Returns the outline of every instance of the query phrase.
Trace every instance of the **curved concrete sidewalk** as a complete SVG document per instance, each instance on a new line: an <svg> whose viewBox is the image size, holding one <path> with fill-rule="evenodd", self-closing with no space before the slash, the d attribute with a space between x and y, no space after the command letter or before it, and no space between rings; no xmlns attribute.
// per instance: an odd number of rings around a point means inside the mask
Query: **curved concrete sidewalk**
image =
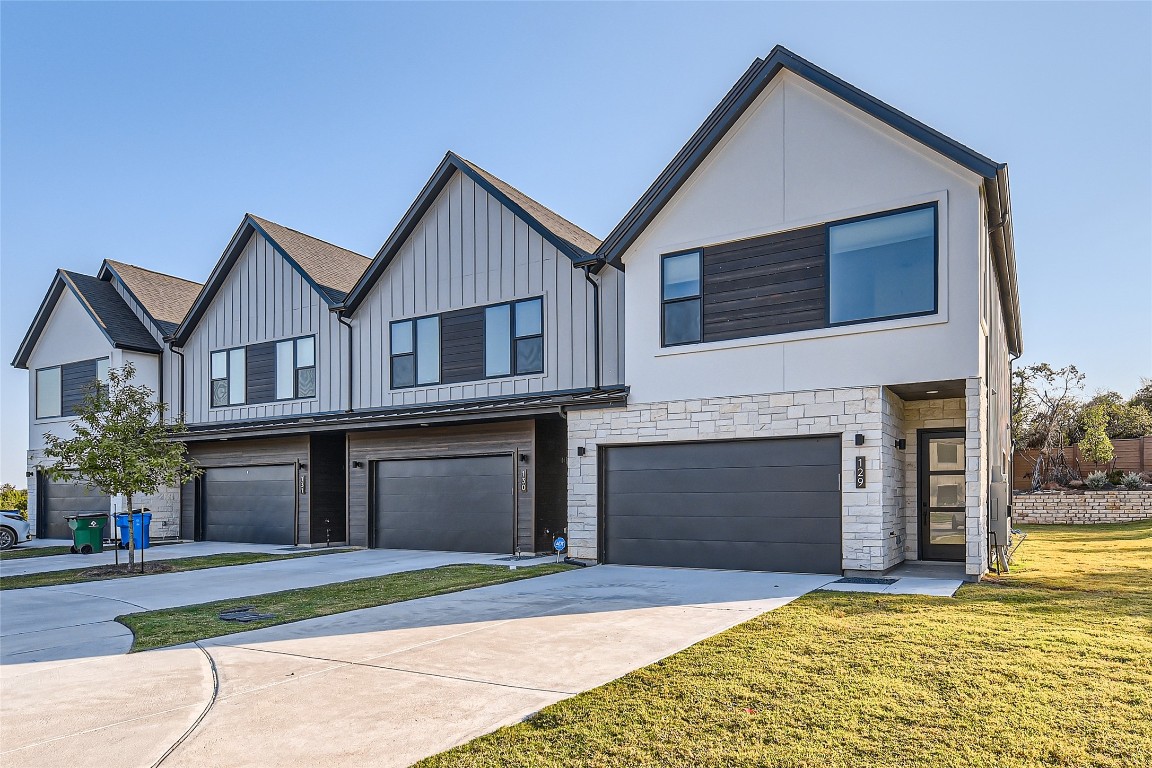
<svg viewBox="0 0 1152 768"><path fill-rule="evenodd" d="M351 612L203 641L220 677L217 698L205 687L212 674L195 657L205 658L199 647L189 646L67 663L6 666L0 720L28 719L29 728L5 728L0 758L6 768L103 766L111 755L124 766L153 766L212 702L203 719L162 766L402 766L518 720L548 704L609 681L789 601L836 578L831 576L599 566L539 578ZM94 697L68 683L87 679ZM137 702L132 693L141 685L146 694Z"/></svg>

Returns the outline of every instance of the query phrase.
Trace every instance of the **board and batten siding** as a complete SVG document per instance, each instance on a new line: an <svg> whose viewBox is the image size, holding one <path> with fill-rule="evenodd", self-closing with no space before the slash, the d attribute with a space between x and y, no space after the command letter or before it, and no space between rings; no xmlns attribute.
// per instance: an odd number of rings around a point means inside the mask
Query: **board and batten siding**
<svg viewBox="0 0 1152 768"><path fill-rule="evenodd" d="M297 270L286 261L262 235L254 233L184 347L187 421L191 424L270 418L336 411L345 408L347 339L341 335L346 332L326 303ZM309 335L315 335L317 363L317 397L294 400L212 408L210 404L210 353L214 351Z"/></svg>
<svg viewBox="0 0 1152 768"><path fill-rule="evenodd" d="M158 390L163 389L159 393L162 402L168 403L172 414L178 414L183 405L179 403L179 382L180 372L178 356L174 355L164 339L163 335L152 323L146 311L136 300L128 289L117 279L112 279L111 284L129 308L137 317L163 350L161 363L162 371L161 380L154 385Z"/></svg>
<svg viewBox="0 0 1152 768"><path fill-rule="evenodd" d="M352 318L355 355L354 398L355 408L387 407L594 387L594 329L592 288L571 261L520 218L459 171L448 182ZM465 381L391 390L389 373L390 323L397 320L466 309L537 296L543 296L544 344L544 371L540 374ZM619 383L622 372L621 319L617 309L623 275L609 267L600 275L604 323L601 332L603 359L602 384ZM441 380L460 378L445 370Z"/></svg>

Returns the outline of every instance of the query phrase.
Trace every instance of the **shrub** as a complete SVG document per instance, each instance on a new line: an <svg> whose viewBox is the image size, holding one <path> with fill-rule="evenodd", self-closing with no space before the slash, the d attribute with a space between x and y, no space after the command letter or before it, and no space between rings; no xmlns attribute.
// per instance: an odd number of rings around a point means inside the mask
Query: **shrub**
<svg viewBox="0 0 1152 768"><path fill-rule="evenodd" d="M1121 483L1125 489L1132 490L1139 490L1143 484L1143 481L1139 473L1134 472L1130 472L1122 476Z"/></svg>
<svg viewBox="0 0 1152 768"><path fill-rule="evenodd" d="M1078 446L1083 457L1097 466L1111 462L1114 456L1114 448L1106 433L1107 419L1103 405L1097 405L1087 409L1083 418L1085 433Z"/></svg>
<svg viewBox="0 0 1152 768"><path fill-rule="evenodd" d="M1086 483L1089 488L1099 490L1105 488L1108 483L1107 474L1101 471L1090 473L1086 479Z"/></svg>
<svg viewBox="0 0 1152 768"><path fill-rule="evenodd" d="M1114 469L1107 473L1108 482L1114 485L1120 485L1126 473L1122 470Z"/></svg>

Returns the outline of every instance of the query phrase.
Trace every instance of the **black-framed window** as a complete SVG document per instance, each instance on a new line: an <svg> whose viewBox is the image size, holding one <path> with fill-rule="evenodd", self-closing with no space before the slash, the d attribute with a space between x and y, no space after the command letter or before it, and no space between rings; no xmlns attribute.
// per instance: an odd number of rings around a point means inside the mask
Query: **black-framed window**
<svg viewBox="0 0 1152 768"><path fill-rule="evenodd" d="M543 299L539 297L485 307L485 376L490 377L542 373L544 369L543 314Z"/></svg>
<svg viewBox="0 0 1152 768"><path fill-rule="evenodd" d="M662 303L661 312L662 346L670 346L700 342L702 338L703 323L702 280L702 251L695 251L665 255L661 262Z"/></svg>
<svg viewBox="0 0 1152 768"><path fill-rule="evenodd" d="M92 384L103 385L107 382L109 363L109 358L99 358L37 369L35 373L35 418L42 419L74 415L74 409L90 393Z"/></svg>
<svg viewBox="0 0 1152 768"><path fill-rule="evenodd" d="M316 352L314 335L276 342L276 400L282 400L314 397L316 393Z"/></svg>
<svg viewBox="0 0 1152 768"><path fill-rule="evenodd" d="M246 391L246 356L244 346L230 349L213 351L210 355L210 385L211 407L219 407L244 404Z"/></svg>
<svg viewBox="0 0 1152 768"><path fill-rule="evenodd" d="M937 205L932 203L919 206L831 223L827 227L828 257L828 325L839 325L932 314L937 311L938 291L938 244Z"/></svg>
<svg viewBox="0 0 1152 768"><path fill-rule="evenodd" d="M439 316L433 316L393 322L390 327L390 368L392 389L440 383L440 333Z"/></svg>

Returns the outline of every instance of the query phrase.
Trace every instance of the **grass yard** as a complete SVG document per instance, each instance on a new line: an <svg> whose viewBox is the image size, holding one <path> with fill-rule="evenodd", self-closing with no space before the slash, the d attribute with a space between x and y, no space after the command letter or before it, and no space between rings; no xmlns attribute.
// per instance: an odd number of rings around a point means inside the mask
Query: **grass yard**
<svg viewBox="0 0 1152 768"><path fill-rule="evenodd" d="M268 562L293 558L318 556L350 551L347 549L325 549L305 552L283 553L252 553L240 552L150 561L145 555L146 575L206 569L210 568ZM15 589L73 584L118 578L129 578L142 575L137 571L129 571L126 564L127 552L121 552L121 566L108 565L12 576L0 576L0 590Z"/></svg>
<svg viewBox="0 0 1152 768"><path fill-rule="evenodd" d="M1152 767L1152 522L1115 526L1031 527L1011 575L962 587L955 599L817 592L606 685L544 709L534 717L417 764L423 768L494 766L696 767L881 768L1008 768L1040 766Z"/></svg>
<svg viewBox="0 0 1152 768"><path fill-rule="evenodd" d="M66 546L32 547L17 547L13 549L0 551L0 560L12 560L66 554L70 554L70 548Z"/></svg>
<svg viewBox="0 0 1152 768"><path fill-rule="evenodd" d="M557 573L576 567L562 564L548 564L515 569L490 565L456 565L399 573L347 582L162 610L120 616L116 619L134 632L133 652L140 651L355 610ZM276 618L248 623L229 622L219 619L220 612L241 606L250 606L255 613L274 614Z"/></svg>

